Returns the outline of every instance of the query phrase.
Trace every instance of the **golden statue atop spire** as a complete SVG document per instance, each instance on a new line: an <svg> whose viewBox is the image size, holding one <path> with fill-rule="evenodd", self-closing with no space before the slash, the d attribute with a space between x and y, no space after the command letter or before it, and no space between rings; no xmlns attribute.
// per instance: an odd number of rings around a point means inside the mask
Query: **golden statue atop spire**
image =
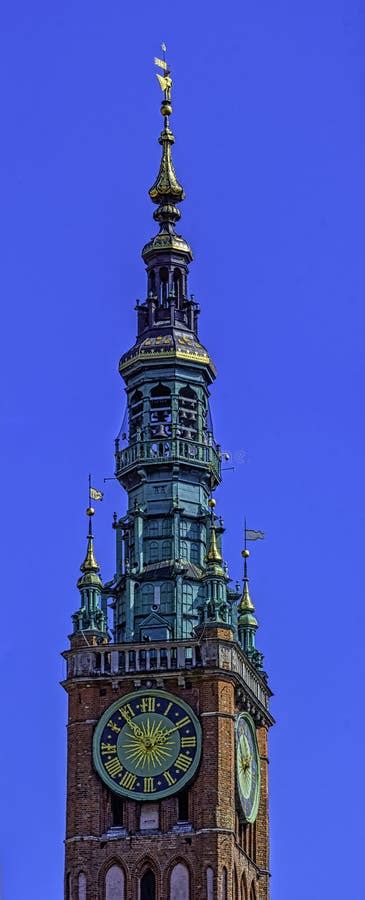
<svg viewBox="0 0 365 900"><path fill-rule="evenodd" d="M170 69L165 57L166 45L162 43L163 59L155 57L154 61L157 66L162 69L163 74L155 73L164 95L161 107L161 113L164 118L164 127L159 138L159 142L163 149L159 172L157 177L149 192L152 201L159 205L165 202L172 204L182 201L185 196L183 188L180 184L177 179L172 160L171 151L171 147L175 139L173 134L169 126L169 117L172 113L171 97L172 81ZM176 209L174 214L175 221L181 216Z"/></svg>

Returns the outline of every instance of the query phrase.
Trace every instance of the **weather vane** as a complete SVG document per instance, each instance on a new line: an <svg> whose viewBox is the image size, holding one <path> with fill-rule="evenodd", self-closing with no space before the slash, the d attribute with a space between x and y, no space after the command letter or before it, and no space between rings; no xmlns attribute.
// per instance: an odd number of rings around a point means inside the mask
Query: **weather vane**
<svg viewBox="0 0 365 900"><path fill-rule="evenodd" d="M171 101L171 94L172 80L170 74L170 70L168 65L166 61L166 52L167 48L165 43L163 42L161 46L163 53L163 60L155 56L154 61L155 65L159 67L165 74L156 73L156 76L159 82L161 88L165 95L165 100Z"/></svg>

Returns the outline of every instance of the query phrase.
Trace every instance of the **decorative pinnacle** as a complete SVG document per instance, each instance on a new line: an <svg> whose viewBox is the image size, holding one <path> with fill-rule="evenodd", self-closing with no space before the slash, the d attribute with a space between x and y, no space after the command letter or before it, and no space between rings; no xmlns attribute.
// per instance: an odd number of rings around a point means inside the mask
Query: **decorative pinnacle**
<svg viewBox="0 0 365 900"><path fill-rule="evenodd" d="M243 592L238 607L239 612L241 617L248 613L252 613L255 609L254 605L251 599L249 591L249 584L247 568L247 560L250 554L249 549L248 551L245 547L241 554L244 559L244 567L243 588Z"/></svg>
<svg viewBox="0 0 365 900"><path fill-rule="evenodd" d="M216 504L215 498L211 498L207 501L211 511L211 531L210 544L206 556L206 562L217 567L217 574L224 574L221 564L222 564L222 557L217 544L216 533L216 528L214 520L214 511Z"/></svg>
<svg viewBox="0 0 365 900"><path fill-rule="evenodd" d="M171 97L172 81L170 70L165 58L166 45L162 43L163 59L155 58L154 62L162 70L164 74L156 73L157 78L164 95L161 106L161 113L164 118L164 127L158 140L162 147L162 156L158 175L148 194L154 203L159 204L159 208L154 214L154 218L161 223L166 221L175 222L180 218L180 213L173 204L183 201L185 194L183 188L178 181L172 160L171 147L175 140L174 136L169 126L169 117L172 113Z"/></svg>
<svg viewBox="0 0 365 900"><path fill-rule="evenodd" d="M93 572L97 573L101 570L96 560L94 553L94 540L92 530L92 516L96 513L93 507L89 506L86 511L86 514L89 518L89 522L88 533L87 538L88 542L86 555L84 560L80 567L81 571L84 573L89 572Z"/></svg>

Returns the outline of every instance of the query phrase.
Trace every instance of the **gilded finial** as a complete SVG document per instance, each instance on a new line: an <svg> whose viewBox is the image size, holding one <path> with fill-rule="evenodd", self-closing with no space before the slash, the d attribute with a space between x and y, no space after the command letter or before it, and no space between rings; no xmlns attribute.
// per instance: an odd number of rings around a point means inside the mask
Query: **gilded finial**
<svg viewBox="0 0 365 900"><path fill-rule="evenodd" d="M216 505L216 501L213 497L208 500L208 506L210 507L211 515L211 523L210 527L211 531L209 548L206 555L206 561L208 564L216 567L217 574L224 574L222 567L222 556L219 550L217 542L215 521L214 520L214 510Z"/></svg>
<svg viewBox="0 0 365 900"><path fill-rule="evenodd" d="M240 613L240 619L247 614L251 614L255 609L254 605L251 598L249 590L249 583L247 567L247 560L250 555L249 551L245 546L241 554L244 560L243 592L240 601L238 605L239 615Z"/></svg>
<svg viewBox="0 0 365 900"><path fill-rule="evenodd" d="M153 215L158 222L165 221L168 213L171 221L177 221L180 215L174 204L182 201L185 196L183 188L177 179L172 160L171 147L175 139L169 125L169 117L172 113L171 97L172 85L171 71L165 57L166 45L162 43L163 59L155 57L154 62L162 70L163 74L155 73L164 95L161 105L161 113L164 118L164 127L159 138L159 142L163 149L159 172L154 184L149 190L149 194L153 202L160 205L160 209ZM168 210L166 204L171 207Z"/></svg>
<svg viewBox="0 0 365 900"><path fill-rule="evenodd" d="M93 572L97 573L101 570L96 560L94 552L94 540L92 530L92 526L91 517L94 515L95 511L92 507L87 507L86 513L89 518L89 524L87 540L88 542L86 555L84 560L80 567L81 571L85 573L88 572Z"/></svg>

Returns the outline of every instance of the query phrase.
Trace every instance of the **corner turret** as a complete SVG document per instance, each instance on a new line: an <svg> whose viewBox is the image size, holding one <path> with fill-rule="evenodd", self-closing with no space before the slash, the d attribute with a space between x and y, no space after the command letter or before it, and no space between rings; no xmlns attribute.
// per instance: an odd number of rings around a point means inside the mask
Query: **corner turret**
<svg viewBox="0 0 365 900"><path fill-rule="evenodd" d="M103 584L99 574L100 570L94 551L94 539L92 531L92 518L95 512L94 507L88 506L86 511L89 521L87 540L87 549L85 558L80 567L82 574L76 583L82 597L80 607L72 616L73 626L73 634L70 641L74 644L74 636L81 635L87 644L104 642L108 641L108 636L105 610L103 610L101 600Z"/></svg>

